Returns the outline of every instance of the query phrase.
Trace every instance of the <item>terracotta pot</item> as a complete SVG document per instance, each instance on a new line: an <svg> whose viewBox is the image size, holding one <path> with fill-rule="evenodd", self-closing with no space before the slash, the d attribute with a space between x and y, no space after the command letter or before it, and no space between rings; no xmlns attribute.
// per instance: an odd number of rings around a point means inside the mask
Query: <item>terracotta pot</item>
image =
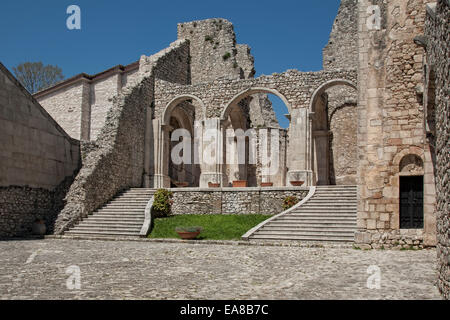
<svg viewBox="0 0 450 320"><path fill-rule="evenodd" d="M237 180L233 181L233 187L241 188L246 187L247 187L247 181L245 180Z"/></svg>
<svg viewBox="0 0 450 320"><path fill-rule="evenodd" d="M189 183L187 182L177 182L173 184L177 185L175 186L180 188L187 187L188 187Z"/></svg>
<svg viewBox="0 0 450 320"><path fill-rule="evenodd" d="M46 226L44 222L42 221L37 221L33 223L32 228L32 233L35 235L45 235L46 231Z"/></svg>
<svg viewBox="0 0 450 320"><path fill-rule="evenodd" d="M272 187L273 186L273 182L262 182L261 185L261 187Z"/></svg>
<svg viewBox="0 0 450 320"><path fill-rule="evenodd" d="M193 232L189 232L177 231L177 232L181 238L182 239L195 239L200 233L200 231Z"/></svg>
<svg viewBox="0 0 450 320"><path fill-rule="evenodd" d="M290 181L291 185L294 186L302 186L304 183L304 181Z"/></svg>
<svg viewBox="0 0 450 320"><path fill-rule="evenodd" d="M216 183L208 182L208 187L211 188L218 188L220 187L220 183Z"/></svg>

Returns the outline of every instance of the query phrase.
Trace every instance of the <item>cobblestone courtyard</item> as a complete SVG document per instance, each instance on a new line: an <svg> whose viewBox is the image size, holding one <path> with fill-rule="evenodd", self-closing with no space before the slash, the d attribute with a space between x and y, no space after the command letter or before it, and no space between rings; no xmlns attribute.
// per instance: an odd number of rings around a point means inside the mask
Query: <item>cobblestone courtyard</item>
<svg viewBox="0 0 450 320"><path fill-rule="evenodd" d="M434 249L417 251L403 251L377 250L365 251L346 248L315 248L263 246L211 245L197 244L46 239L46 240L0 241L0 299L7 299L440 299L436 285L436 253ZM66 273L67 268L75 265L81 269L81 290L68 290L66 282L71 275ZM381 272L381 289L367 289L367 279L372 275L366 272L370 265L377 265Z"/></svg>

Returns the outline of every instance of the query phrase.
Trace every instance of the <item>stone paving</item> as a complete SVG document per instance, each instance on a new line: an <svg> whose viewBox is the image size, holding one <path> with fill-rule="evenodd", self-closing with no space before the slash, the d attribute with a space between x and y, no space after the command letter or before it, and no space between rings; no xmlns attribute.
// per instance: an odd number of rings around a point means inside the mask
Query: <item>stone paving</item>
<svg viewBox="0 0 450 320"><path fill-rule="evenodd" d="M364 251L350 248L257 246L119 241L51 239L40 240L0 241L0 299L243 299L440 299L436 284L436 251L432 249L415 251L381 250ZM369 289L366 284L370 275L367 271L370 265L377 265L381 271L380 289ZM73 289L74 285L67 287L67 280L75 275L66 271L69 266L77 266L80 270L80 290Z"/></svg>

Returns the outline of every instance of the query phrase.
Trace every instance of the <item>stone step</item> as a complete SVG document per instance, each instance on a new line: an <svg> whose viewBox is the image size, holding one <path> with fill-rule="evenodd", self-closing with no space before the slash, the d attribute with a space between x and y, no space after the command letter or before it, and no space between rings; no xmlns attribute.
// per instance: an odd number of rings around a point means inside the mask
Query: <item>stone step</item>
<svg viewBox="0 0 450 320"><path fill-rule="evenodd" d="M134 227L130 227L116 226L115 227L111 226L104 227L100 226L88 226L80 225L72 229L72 231L104 231L125 232L140 232L141 228Z"/></svg>
<svg viewBox="0 0 450 320"><path fill-rule="evenodd" d="M315 197L311 198L308 202L312 202L319 201L326 202L343 201L357 202L357 197L353 196L338 196L334 197L328 196L317 196L319 197Z"/></svg>
<svg viewBox="0 0 450 320"><path fill-rule="evenodd" d="M139 236L139 233L133 232L124 232L98 231L68 231L64 233L70 235L102 235L121 236L132 236L134 237Z"/></svg>
<svg viewBox="0 0 450 320"><path fill-rule="evenodd" d="M262 235L269 235L292 236L325 236L348 237L354 237L354 231L350 231L346 230L342 231L335 231L337 230L328 231L320 230L322 231L318 232L315 230L294 230L290 231L282 230L265 230L263 229L257 234Z"/></svg>
<svg viewBox="0 0 450 320"><path fill-rule="evenodd" d="M143 214L117 214L104 213L100 214L96 214L91 217L106 218L125 219L144 219L145 217L146 216L142 213Z"/></svg>
<svg viewBox="0 0 450 320"><path fill-rule="evenodd" d="M139 221L111 221L100 221L102 220L94 221L89 220L91 219L86 219L76 226L95 226L104 227L113 226L111 227L120 226L124 226L129 227L127 226L134 227L142 227L142 223L139 219Z"/></svg>
<svg viewBox="0 0 450 320"><path fill-rule="evenodd" d="M301 217L297 217L295 218L279 218L270 222L271 223L281 222L286 223L294 223L301 224L302 222L311 223L319 223L326 222L330 223L337 224L341 222L349 222L356 223L356 219L354 218L349 218L345 217L339 218L333 218L325 217L327 218L317 217L307 217L299 218Z"/></svg>
<svg viewBox="0 0 450 320"><path fill-rule="evenodd" d="M133 208L124 208L110 207L106 207L97 210L96 213L102 213L106 212L117 213L142 213L145 211L145 207L137 208L131 207Z"/></svg>
<svg viewBox="0 0 450 320"><path fill-rule="evenodd" d="M142 203L147 203L150 199L151 197L147 199L148 198L136 198L128 197L126 198L116 198L112 201L110 203L122 202L125 203L131 203L135 202Z"/></svg>
<svg viewBox="0 0 450 320"><path fill-rule="evenodd" d="M108 217L92 217L82 221L86 221L94 223L109 223L113 224L113 223L117 224L128 223L139 223L142 225L144 222L144 217L140 218L122 218L112 217L114 218Z"/></svg>
<svg viewBox="0 0 450 320"><path fill-rule="evenodd" d="M282 228L286 227L301 228L343 228L356 229L357 227L357 223L355 222L345 222L335 223L331 222L311 223L307 222L297 223L287 223L280 221L275 221L271 222L273 223L267 224L262 228L271 227L278 227Z"/></svg>
<svg viewBox="0 0 450 320"><path fill-rule="evenodd" d="M302 225L297 225L299 226L265 226L260 230L263 231L286 232L297 232L295 231L308 232L318 233L327 232L335 232L339 233L346 232L354 233L356 230L353 226L351 227L339 226L331 227L327 226L317 227L306 227Z"/></svg>
<svg viewBox="0 0 450 320"><path fill-rule="evenodd" d="M352 218L356 219L357 217L356 213L342 213L338 214L334 213L308 213L302 212L304 213L290 213L284 216L278 218L284 218L282 217L291 218L300 218L311 217L330 218L344 218L342 217L348 218Z"/></svg>
<svg viewBox="0 0 450 320"><path fill-rule="evenodd" d="M316 189L357 189L357 186L353 185L319 185L321 186L316 186Z"/></svg>
<svg viewBox="0 0 450 320"><path fill-rule="evenodd" d="M134 209L145 209L146 207L146 202L145 204L133 203L126 204L120 203L111 203L109 204L104 206L97 210L112 208L117 209L129 208Z"/></svg>
<svg viewBox="0 0 450 320"><path fill-rule="evenodd" d="M289 240L312 241L322 241L345 242L352 242L354 241L354 237L348 236L322 236L318 235L310 236L297 236L289 235L285 236L281 235L261 235L255 234L250 237L251 240Z"/></svg>

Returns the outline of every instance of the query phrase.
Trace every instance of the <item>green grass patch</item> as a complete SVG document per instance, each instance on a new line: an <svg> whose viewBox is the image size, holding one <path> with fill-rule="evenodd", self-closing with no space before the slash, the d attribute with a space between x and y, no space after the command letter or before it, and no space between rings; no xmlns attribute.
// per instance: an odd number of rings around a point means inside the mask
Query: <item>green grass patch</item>
<svg viewBox="0 0 450 320"><path fill-rule="evenodd" d="M154 227L148 238L180 238L175 229L178 227L183 227L198 226L204 229L196 239L211 240L238 240L249 230L265 220L271 217L270 215L181 215L177 216L172 216L164 218L158 218L154 220Z"/></svg>

